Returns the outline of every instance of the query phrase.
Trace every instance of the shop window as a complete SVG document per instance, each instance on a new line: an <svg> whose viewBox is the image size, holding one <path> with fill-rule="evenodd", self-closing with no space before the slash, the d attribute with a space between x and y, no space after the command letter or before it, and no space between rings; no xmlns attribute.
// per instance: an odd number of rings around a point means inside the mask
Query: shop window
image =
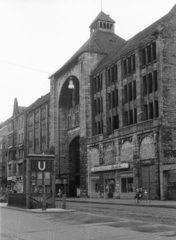
<svg viewBox="0 0 176 240"><path fill-rule="evenodd" d="M134 191L133 184L133 178L132 177L130 178L121 178L121 192L124 193L129 193Z"/></svg>
<svg viewBox="0 0 176 240"><path fill-rule="evenodd" d="M115 180L113 179L106 179L105 182L105 191L108 195L109 198L113 198L113 194L115 190Z"/></svg>

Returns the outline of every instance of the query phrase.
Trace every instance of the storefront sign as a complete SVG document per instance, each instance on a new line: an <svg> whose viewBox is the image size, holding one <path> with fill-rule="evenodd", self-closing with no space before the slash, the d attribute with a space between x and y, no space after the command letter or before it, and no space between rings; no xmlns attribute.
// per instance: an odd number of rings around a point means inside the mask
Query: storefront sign
<svg viewBox="0 0 176 240"><path fill-rule="evenodd" d="M121 169L125 169L129 167L128 163L121 163L123 164L119 164L104 166L102 166L91 168L91 172L107 171L112 170Z"/></svg>
<svg viewBox="0 0 176 240"><path fill-rule="evenodd" d="M55 184L67 184L68 183L67 179L55 179Z"/></svg>

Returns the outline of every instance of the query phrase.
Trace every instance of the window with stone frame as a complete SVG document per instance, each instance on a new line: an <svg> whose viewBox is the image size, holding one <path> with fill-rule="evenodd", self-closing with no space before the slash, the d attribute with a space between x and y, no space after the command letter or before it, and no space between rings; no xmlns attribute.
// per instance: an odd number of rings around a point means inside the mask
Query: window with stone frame
<svg viewBox="0 0 176 240"><path fill-rule="evenodd" d="M127 126L132 125L137 123L137 107L134 106L133 108L129 108L124 111L124 124L122 125Z"/></svg>
<svg viewBox="0 0 176 240"><path fill-rule="evenodd" d="M141 65L143 66L147 64L149 64L156 60L157 56L156 46L156 42L154 41L149 43L146 46L141 49Z"/></svg>
<svg viewBox="0 0 176 240"><path fill-rule="evenodd" d="M128 82L128 83L124 85L124 103L126 103L132 101L136 99L136 81L134 80L135 81Z"/></svg>
<svg viewBox="0 0 176 240"><path fill-rule="evenodd" d="M93 91L94 93L98 92L102 90L103 78L103 74L101 73L97 75L98 76L93 77Z"/></svg>
<svg viewBox="0 0 176 240"><path fill-rule="evenodd" d="M143 106L143 120L147 120L159 117L159 111L158 100L154 100L156 101L150 101L149 103L145 103Z"/></svg>
<svg viewBox="0 0 176 240"><path fill-rule="evenodd" d="M158 89L157 71L156 70L152 72L150 72L146 74L142 77L143 91L143 96L145 96L152 93L156 92Z"/></svg>
<svg viewBox="0 0 176 240"><path fill-rule="evenodd" d="M130 55L126 57L123 61L123 74L124 76L134 73L136 69L135 56L134 52L133 54Z"/></svg>
<svg viewBox="0 0 176 240"><path fill-rule="evenodd" d="M118 72L117 63L108 68L107 73L107 83L110 84L111 84L117 81L118 77Z"/></svg>

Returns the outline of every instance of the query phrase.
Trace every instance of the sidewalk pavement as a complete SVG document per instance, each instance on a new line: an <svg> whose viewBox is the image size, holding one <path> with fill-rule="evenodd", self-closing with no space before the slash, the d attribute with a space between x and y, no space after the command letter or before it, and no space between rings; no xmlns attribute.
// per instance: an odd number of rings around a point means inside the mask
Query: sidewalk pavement
<svg viewBox="0 0 176 240"><path fill-rule="evenodd" d="M57 213L61 212L59 213L66 212L74 212L77 210L73 209L69 209L55 208L49 208L45 210L39 209L30 209L15 207L6 205L8 204L6 203L0 203L0 208L4 208L11 209L15 210L28 212L33 213Z"/></svg>
<svg viewBox="0 0 176 240"><path fill-rule="evenodd" d="M168 201L154 200L150 200L147 202L146 203L143 199L140 203L136 203L136 199L115 199L107 198L109 199L101 198L67 198L66 200L67 204L69 202L81 202L79 203L87 202L97 204L95 203L101 204L105 204L122 205L135 206L150 207L167 208L171 208L176 209L176 201Z"/></svg>
<svg viewBox="0 0 176 240"><path fill-rule="evenodd" d="M176 201L167 201L155 200L151 200L148 202L143 201L137 204L135 199L113 199L107 198L109 199L99 198L78 198L74 197L76 198L68 198L66 199L66 203L67 207L69 202L89 203L98 204L125 205L130 206L149 207L168 208L176 209ZM20 208L8 206L7 207L7 203L0 203L0 208L3 207L11 209L19 210L34 213L41 213L64 212L70 212L77 211L74 209L68 209L54 208L50 208L45 210L39 209L30 209Z"/></svg>

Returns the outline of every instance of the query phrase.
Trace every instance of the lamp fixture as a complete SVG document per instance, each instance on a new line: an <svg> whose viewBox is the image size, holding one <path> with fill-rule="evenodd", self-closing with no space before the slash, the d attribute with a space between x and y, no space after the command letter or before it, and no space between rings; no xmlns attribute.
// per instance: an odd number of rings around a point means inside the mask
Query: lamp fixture
<svg viewBox="0 0 176 240"><path fill-rule="evenodd" d="M70 89L74 89L74 86L72 77L70 77L69 82L68 88Z"/></svg>

